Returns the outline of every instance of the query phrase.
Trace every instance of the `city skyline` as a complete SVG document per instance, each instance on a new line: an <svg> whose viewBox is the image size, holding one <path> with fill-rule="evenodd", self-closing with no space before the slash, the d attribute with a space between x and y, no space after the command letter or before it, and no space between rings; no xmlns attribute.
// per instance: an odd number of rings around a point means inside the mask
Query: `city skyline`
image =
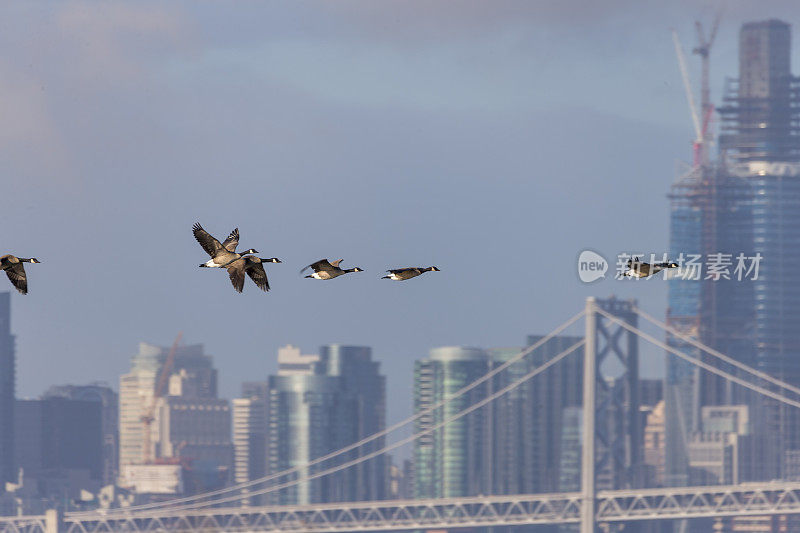
<svg viewBox="0 0 800 533"><path fill-rule="evenodd" d="M800 495L800 305L792 269L800 238L800 83L795 20L800 6L781 0L762 10L743 0L649 3L636 12L623 0L600 7L587 0L531 7L520 0L466 1L457 13L422 0L325 4L251 5L226 13L195 3L90 4L69 0L60 5L0 8L35 25L27 42L0 35L0 72L0 110L16 127L0 135L0 161L12 178L0 203L0 225L28 222L7 239L10 252L43 260L29 271L30 295L0 289L0 515L45 513L47 524L166 511L165 528L195 507L232 516L262 506L317 506L286 517L297 525L322 528L331 516L315 513L326 504L408 499L421 505L403 517L430 515L422 502L477 498L463 508L436 511L444 527L468 527L460 519L493 498L509 512L496 525L519 525L523 514L545 509L537 504L501 503L503 496L573 498L554 521L579 519L582 533L605 527L639 533L793 530L800 521L787 507L730 510L728 496L690 494L710 487L781 506L777 483ZM284 261L268 267L271 291L231 291L225 271L196 267L207 258L190 234L195 220L219 237L236 227L242 246ZM326 283L304 280L299 267L323 255L366 271ZM754 262L755 275L713 277L709 264L724 252ZM398 284L379 279L386 268L435 264L441 272ZM663 502L727 506L670 518ZM76 261L75 242L83 239L91 261ZM683 268L691 257L704 259L701 271ZM700 59L707 62L700 91Z"/></svg>

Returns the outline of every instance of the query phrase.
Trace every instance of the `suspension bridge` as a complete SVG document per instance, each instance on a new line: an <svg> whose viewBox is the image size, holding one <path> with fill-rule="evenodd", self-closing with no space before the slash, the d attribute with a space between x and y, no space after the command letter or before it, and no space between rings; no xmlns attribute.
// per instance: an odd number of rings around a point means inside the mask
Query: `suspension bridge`
<svg viewBox="0 0 800 533"><path fill-rule="evenodd" d="M303 465L248 482L202 494L124 508L64 513L52 509L43 515L0 517L0 532L45 533L87 533L107 531L306 532L363 531L390 531L546 524L577 524L581 533L594 533L598 525L633 521L800 514L800 483L772 482L645 489L597 490L596 473L598 449L603 450L596 426L596 414L603 411L597 400L599 365L612 353L628 365L638 364L636 349L628 361L616 344L623 333L644 340L700 368L785 405L800 408L800 402L785 393L800 396L800 389L733 359L672 328L630 304L626 309L710 357L698 358L638 328L638 324L588 298L584 310L529 347L455 393L391 427ZM369 501L325 504L250 506L255 496L271 494L344 470L416 440L482 408L550 368L582 347L584 361L580 490L575 492L426 499ZM436 424L344 463L323 467L330 462L406 426L486 382L584 318L585 337L511 383ZM738 370L735 374L711 363L710 359Z"/></svg>

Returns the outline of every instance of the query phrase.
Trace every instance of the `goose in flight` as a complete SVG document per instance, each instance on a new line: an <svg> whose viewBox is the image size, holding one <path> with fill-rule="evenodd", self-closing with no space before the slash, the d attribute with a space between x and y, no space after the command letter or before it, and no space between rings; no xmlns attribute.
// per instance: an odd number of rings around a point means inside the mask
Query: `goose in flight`
<svg viewBox="0 0 800 533"><path fill-rule="evenodd" d="M0 270L4 271L14 287L22 294L27 294L28 290L27 278L23 263L27 262L32 263L41 263L37 258L19 258L10 254L0 256Z"/></svg>
<svg viewBox="0 0 800 533"><path fill-rule="evenodd" d="M680 267L676 262L666 262L649 264L641 261L639 257L628 259L627 266L629 269L622 274L625 276L640 278L646 278L666 269Z"/></svg>
<svg viewBox="0 0 800 533"><path fill-rule="evenodd" d="M217 268L224 267L245 255L258 253L255 249L250 249L241 253L236 252L239 240L239 232L237 227L233 230L222 244L201 227L200 223L195 223L193 227L193 233L196 239L201 246L209 255L211 259L205 263L199 265L200 267Z"/></svg>
<svg viewBox="0 0 800 533"><path fill-rule="evenodd" d="M231 281L236 291L241 293L243 289L245 280L245 272L257 286L265 292L270 290L268 279L264 268L263 263L282 263L278 258L272 258L266 259L251 255L248 255L239 259L233 261L226 267Z"/></svg>
<svg viewBox="0 0 800 533"><path fill-rule="evenodd" d="M330 263L327 259L322 259L307 266L300 271L301 274L308 269L313 269L313 274L307 275L304 277L322 280L329 280L347 273L358 272L364 271L360 267L356 267L349 269L343 269L339 266L343 259L340 259Z"/></svg>
<svg viewBox="0 0 800 533"><path fill-rule="evenodd" d="M420 275L425 272L434 271L439 272L441 270L436 267L432 266L427 268L419 267L413 267L387 270L390 274L387 276L383 276L382 279L389 279L399 281L407 280Z"/></svg>

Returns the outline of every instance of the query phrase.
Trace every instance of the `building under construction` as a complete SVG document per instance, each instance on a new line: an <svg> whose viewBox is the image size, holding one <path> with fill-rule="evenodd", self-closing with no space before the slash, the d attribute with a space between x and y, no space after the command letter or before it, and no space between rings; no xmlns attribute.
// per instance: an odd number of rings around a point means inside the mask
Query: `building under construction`
<svg viewBox="0 0 800 533"><path fill-rule="evenodd" d="M740 30L739 78L727 80L721 107L716 110L720 126L717 159L708 157L712 137L708 128L713 109L708 100L708 78L703 79L703 118L695 117L695 124L701 123L693 166L676 180L671 189L670 254L699 257L701 269L696 279L674 279L670 281L668 319L670 325L736 359L800 387L800 284L792 267L800 263L800 79L793 77L790 70L790 25L779 20L746 23ZM750 397L738 388L669 355L666 381L667 483L684 485L690 477L686 446L689 434L701 430L700 411L704 405L748 404L759 430L775 436L773 450L764 450L754 477L768 480L780 475L786 451L800 449L800 415L785 408ZM702 353L674 336L668 342L685 352L702 359ZM707 270L709 260L715 259L727 264L725 275L717 276ZM747 269L736 272L738 255L748 258ZM694 50L703 57L707 74L708 48L701 46ZM735 368L724 369L736 374Z"/></svg>

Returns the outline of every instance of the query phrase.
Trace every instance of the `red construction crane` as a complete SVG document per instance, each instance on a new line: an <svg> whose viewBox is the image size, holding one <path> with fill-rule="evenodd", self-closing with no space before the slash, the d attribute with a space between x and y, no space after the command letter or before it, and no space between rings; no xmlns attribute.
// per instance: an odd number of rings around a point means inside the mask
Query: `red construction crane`
<svg viewBox="0 0 800 533"><path fill-rule="evenodd" d="M706 40L702 24L698 21L695 23L697 35L697 45L691 52L700 56L702 64L701 91L702 135L702 146L701 151L698 155L699 163L705 165L709 163L709 156L708 151L710 146L713 141L712 134L709 124L713 114L713 105L710 100L709 59L710 52L716 36L719 27L723 12L723 8L720 8L717 13L708 38Z"/></svg>
<svg viewBox="0 0 800 533"><path fill-rule="evenodd" d="M145 464L152 464L154 460L152 446L152 424L155 419L155 409L158 398L163 396L174 362L176 352L182 337L182 331L177 336L168 354L160 373L159 378L154 390L152 400L145 410L140 419L143 423L144 436L143 440L144 454L144 460Z"/></svg>
<svg viewBox="0 0 800 533"><path fill-rule="evenodd" d="M709 162L709 153L710 147L713 142L713 133L710 125L713 114L714 107L710 100L709 61L710 52L718 30L723 12L721 8L717 13L707 40L700 22L695 23L697 33L698 45L691 51L701 57L702 65L701 88L701 106L699 113L695 103L685 57L676 32L672 29L673 39L689 104L696 135L693 145L694 151L694 167L707 166Z"/></svg>

